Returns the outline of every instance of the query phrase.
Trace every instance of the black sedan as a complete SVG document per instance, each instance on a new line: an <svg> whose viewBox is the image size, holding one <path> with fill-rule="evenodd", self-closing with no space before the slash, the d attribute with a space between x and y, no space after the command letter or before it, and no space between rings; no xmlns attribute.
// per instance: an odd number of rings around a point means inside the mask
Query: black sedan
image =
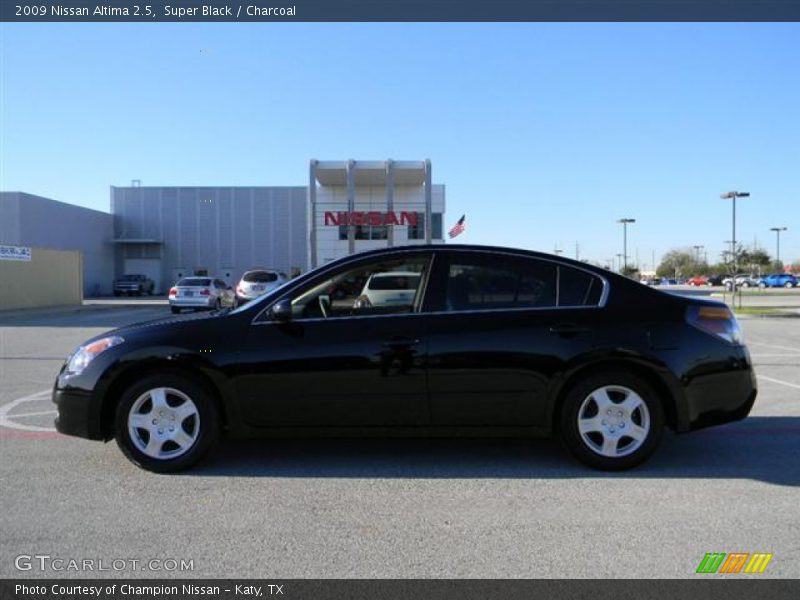
<svg viewBox="0 0 800 600"><path fill-rule="evenodd" d="M128 326L91 339L69 356L57 378L53 398L58 407L58 431L95 440L115 439L129 460L146 469L162 472L188 468L207 456L223 434L233 437L320 435L334 436L419 435L560 436L574 456L592 467L615 470L635 467L655 451L665 426L681 432L742 419L749 413L756 397L755 374L737 322L725 304L663 293L607 271L561 257L507 248L436 245L385 249L354 255L313 270L243 307ZM412 287L372 295L366 283L372 275L397 273Z"/></svg>

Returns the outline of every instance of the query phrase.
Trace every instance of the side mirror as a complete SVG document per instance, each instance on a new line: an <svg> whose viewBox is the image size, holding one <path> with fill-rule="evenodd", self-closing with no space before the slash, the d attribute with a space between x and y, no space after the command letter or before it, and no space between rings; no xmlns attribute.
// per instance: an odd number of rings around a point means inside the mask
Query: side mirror
<svg viewBox="0 0 800 600"><path fill-rule="evenodd" d="M271 318L276 321L285 323L290 321L292 317L292 308L291 301L287 299L282 299L274 304L271 308L270 311Z"/></svg>

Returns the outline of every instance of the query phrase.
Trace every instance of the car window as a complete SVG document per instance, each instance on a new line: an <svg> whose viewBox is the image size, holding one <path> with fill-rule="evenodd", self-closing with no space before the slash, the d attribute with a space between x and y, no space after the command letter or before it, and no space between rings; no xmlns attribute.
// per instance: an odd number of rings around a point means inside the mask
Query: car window
<svg viewBox="0 0 800 600"><path fill-rule="evenodd" d="M177 286L192 287L207 287L211 285L211 279L205 278L185 278L178 281Z"/></svg>
<svg viewBox="0 0 800 600"><path fill-rule="evenodd" d="M420 304L421 284L428 269L429 259L426 255L405 259L385 260L345 270L299 291L292 301L293 319L316 318L338 318L352 316L382 315L410 313Z"/></svg>
<svg viewBox="0 0 800 600"><path fill-rule="evenodd" d="M598 305L601 299L603 283L599 278L585 271L559 264L559 283L558 306L568 307L573 306L590 306Z"/></svg>
<svg viewBox="0 0 800 600"><path fill-rule="evenodd" d="M545 261L522 259L508 259L500 261L482 256L473 257L456 257L450 264L446 287L445 305L447 311L477 310L511 308L538 307L556 307L556 292L557 268L555 264Z"/></svg>
<svg viewBox="0 0 800 600"><path fill-rule="evenodd" d="M278 274L274 272L266 271L253 271L244 274L243 281L250 283L268 283L276 281L278 278Z"/></svg>

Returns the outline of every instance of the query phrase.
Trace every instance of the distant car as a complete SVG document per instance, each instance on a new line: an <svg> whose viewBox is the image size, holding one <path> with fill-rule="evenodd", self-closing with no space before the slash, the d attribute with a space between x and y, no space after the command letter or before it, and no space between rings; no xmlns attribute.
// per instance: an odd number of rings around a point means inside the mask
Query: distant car
<svg viewBox="0 0 800 600"><path fill-rule="evenodd" d="M370 276L355 303L355 308L361 308L402 305L411 303L416 294L420 281L420 274L416 272L397 271L393 272L376 273Z"/></svg>
<svg viewBox="0 0 800 600"><path fill-rule="evenodd" d="M233 291L224 281L207 277L188 277L180 280L169 290L169 304L173 313L179 313L183 308L196 309L220 309L226 307L233 307L235 303L235 297Z"/></svg>
<svg viewBox="0 0 800 600"><path fill-rule="evenodd" d="M661 278L659 284L660 285L677 285L677 279L673 278Z"/></svg>
<svg viewBox="0 0 800 600"><path fill-rule="evenodd" d="M794 275L786 273L774 273L776 274L771 274L763 278L759 283L760 287L781 287L790 288L798 286L798 279Z"/></svg>
<svg viewBox="0 0 800 600"><path fill-rule="evenodd" d="M286 283L289 279L285 273L274 270L266 269L259 269L245 272L240 281L236 287L236 295L235 300L237 306L246 303L267 293L268 293Z"/></svg>
<svg viewBox="0 0 800 600"><path fill-rule="evenodd" d="M708 284L708 277L700 275L689 278L687 281L687 284L693 286L704 286Z"/></svg>
<svg viewBox="0 0 800 600"><path fill-rule="evenodd" d="M711 275L706 278L706 286L718 286L723 285L723 281L724 277L721 275Z"/></svg>
<svg viewBox="0 0 800 600"><path fill-rule="evenodd" d="M128 295L152 295L154 290L154 281L141 274L126 274L114 281L113 286L113 293L115 296Z"/></svg>
<svg viewBox="0 0 800 600"><path fill-rule="evenodd" d="M723 284L730 287L731 282L734 282L737 287L745 288L758 287L761 281L761 280L758 276L751 274L738 274L733 277L729 276L723 279Z"/></svg>

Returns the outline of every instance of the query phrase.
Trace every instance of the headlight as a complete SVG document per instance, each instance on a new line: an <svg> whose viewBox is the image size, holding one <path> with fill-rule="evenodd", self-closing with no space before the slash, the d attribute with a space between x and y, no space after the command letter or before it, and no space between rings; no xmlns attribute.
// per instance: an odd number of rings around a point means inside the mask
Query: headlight
<svg viewBox="0 0 800 600"><path fill-rule="evenodd" d="M83 371L90 362L97 356L106 350L123 342L124 338L117 336L109 336L78 348L69 359L66 370L68 374L73 375L78 374Z"/></svg>

